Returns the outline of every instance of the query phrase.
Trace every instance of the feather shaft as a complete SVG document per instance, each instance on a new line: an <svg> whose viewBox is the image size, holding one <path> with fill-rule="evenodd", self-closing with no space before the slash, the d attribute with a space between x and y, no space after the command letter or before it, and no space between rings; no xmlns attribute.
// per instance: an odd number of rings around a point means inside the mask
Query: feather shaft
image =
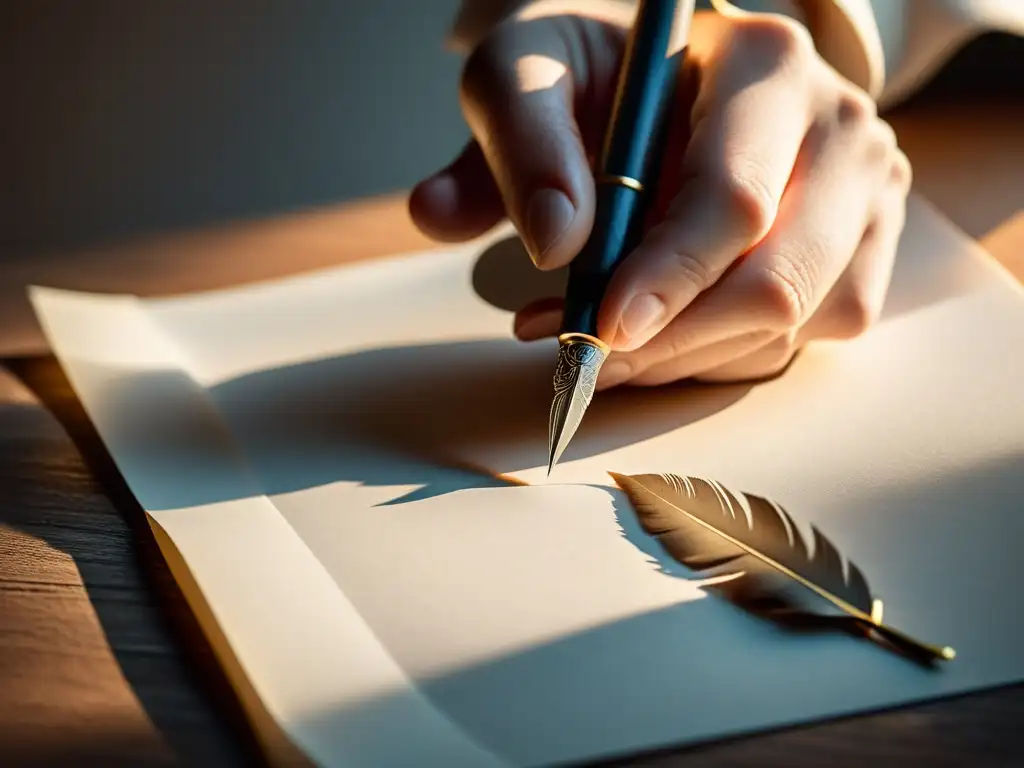
<svg viewBox="0 0 1024 768"><path fill-rule="evenodd" d="M873 634L915 657L950 660L956 656L952 648L936 646L919 641L881 622L881 611L877 601L872 601L864 576L852 562L844 565L837 550L818 530L814 530L815 558L826 577L839 575L852 599L867 600L872 609L868 612L746 541L668 498L666 494L675 493L693 500L697 498L692 480L669 475L649 476L668 487L665 494L643 482L643 476L628 476L609 472L611 476L631 499L648 533L658 538L675 533L678 524L673 526L669 515L650 502L636 497L639 490L692 523L720 538L736 549L805 588L848 616L867 634ZM673 556L697 570L705 570L717 564L725 564L742 556L713 556L705 552L679 554L672 551ZM716 483L699 481L709 486L717 499L726 525L735 524L736 518L729 490ZM791 527L787 513L772 502L747 495L748 501L754 498L775 510L781 522L774 532L787 537L789 546L793 548L800 536ZM753 526L766 524L763 517L751 520Z"/></svg>

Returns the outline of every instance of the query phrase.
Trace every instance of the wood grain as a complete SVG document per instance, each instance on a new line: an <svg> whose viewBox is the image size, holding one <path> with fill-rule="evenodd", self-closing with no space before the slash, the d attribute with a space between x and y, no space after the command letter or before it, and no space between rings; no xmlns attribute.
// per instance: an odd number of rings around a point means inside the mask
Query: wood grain
<svg viewBox="0 0 1024 768"><path fill-rule="evenodd" d="M72 765L209 766L250 765L260 760L238 708L157 551L152 537L53 358L39 355L7 361L11 375L0 370L0 766ZM264 279L337 261L425 245L409 224L402 199L395 197L298 217L152 241L139 250L123 246L1 272L6 291L30 281L97 290L129 290L150 295ZM1017 734L1024 719L1024 688L1010 688L919 707L790 730L618 763L633 766L855 766L1007 766L1024 764L1024 743ZM955 117L933 106L894 117L903 145L914 162L918 188L1024 281L1024 110L1002 107ZM40 351L38 329L21 304L0 311L15 331L0 333L5 350ZM174 262L183 251L188 265Z"/></svg>
<svg viewBox="0 0 1024 768"><path fill-rule="evenodd" d="M244 730L235 709L215 706L209 694L222 695L228 691L206 647L185 642L187 657L173 638L199 635L134 502L122 491L117 506L111 501L109 471L97 464L90 469L53 415L7 372L0 372L0 765L243 765L252 753L239 751L236 733ZM42 358L31 364L19 360L13 367L35 387L45 390L51 407L68 419L90 456L106 456L94 450L97 440L54 359Z"/></svg>

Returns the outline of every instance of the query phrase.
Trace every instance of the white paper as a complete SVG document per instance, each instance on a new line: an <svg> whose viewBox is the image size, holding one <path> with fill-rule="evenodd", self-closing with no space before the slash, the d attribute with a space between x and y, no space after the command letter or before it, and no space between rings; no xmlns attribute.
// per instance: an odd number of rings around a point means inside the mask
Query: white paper
<svg viewBox="0 0 1024 768"><path fill-rule="evenodd" d="M243 676L287 738L319 765L538 765L624 754L932 698L1024 678L1016 562L1024 528L1019 512L1024 473L1024 296L1008 274L925 205L914 200L883 322L860 340L811 347L782 378L764 385L601 392L553 478L546 480L546 430L555 343L519 344L510 335L511 315L483 300L474 289L474 267L492 240L214 294L150 301L34 289L33 300L60 361L136 496L187 564ZM817 525L862 567L885 606L887 622L924 641L955 646L959 658L937 670L921 669L873 645L841 635L790 636L706 593L642 532L606 472L672 472L706 477L778 500L799 520Z"/></svg>

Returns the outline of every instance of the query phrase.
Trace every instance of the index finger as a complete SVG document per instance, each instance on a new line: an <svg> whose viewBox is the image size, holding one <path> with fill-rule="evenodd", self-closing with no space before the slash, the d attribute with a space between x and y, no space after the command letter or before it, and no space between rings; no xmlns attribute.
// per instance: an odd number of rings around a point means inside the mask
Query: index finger
<svg viewBox="0 0 1024 768"><path fill-rule="evenodd" d="M684 181L664 220L652 229L614 275L601 308L598 333L616 350L635 350L651 339L702 292L714 285L736 259L762 239L772 226L811 120L810 56L815 52L796 26L768 16L729 22L732 29L707 65L692 113L694 128L684 156Z"/></svg>

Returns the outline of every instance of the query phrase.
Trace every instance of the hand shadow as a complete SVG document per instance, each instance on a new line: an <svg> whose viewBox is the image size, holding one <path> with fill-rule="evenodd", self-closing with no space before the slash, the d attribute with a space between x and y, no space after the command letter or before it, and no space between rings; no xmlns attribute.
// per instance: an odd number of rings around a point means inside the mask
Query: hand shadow
<svg viewBox="0 0 1024 768"><path fill-rule="evenodd" d="M269 495L344 481L377 486L417 486L387 503L406 502L469 487L484 487L511 482L505 474L544 465L547 454L547 418L552 395L552 374L557 345L553 340L526 344L511 340L495 339L370 350L252 373L213 387L211 397L244 447ZM739 401L754 385L707 386L682 383L658 388L622 388L597 394L581 429L562 460L568 462L624 447L691 424ZM478 258L472 273L472 286L479 296L494 307L511 312L536 299L562 294L567 271L542 272L533 266L518 237L508 237L491 244Z"/></svg>
<svg viewBox="0 0 1024 768"><path fill-rule="evenodd" d="M484 487L511 482L503 475L544 465L547 451L547 413L550 405L555 344L525 345L505 340L487 340L373 350L253 373L214 387L210 395L244 449L267 494L284 493L346 480L374 486L416 486L414 490L398 494L390 503L430 497L463 488ZM751 388L745 385L712 387L682 384L655 389L626 389L599 393L564 461L571 461L617 449L676 429L706 417L740 400Z"/></svg>
<svg viewBox="0 0 1024 768"><path fill-rule="evenodd" d="M120 425L117 450L124 474L135 481L144 476L146 486L134 488L142 504L153 510L183 508L261 494L279 494L341 482L395 487L390 503L434 496L459 489L506 484L506 474L544 466L547 458L547 422L556 349L554 340L527 344L508 339L496 338L373 349L248 373L203 390L182 369L150 370L140 373L95 371L107 381L99 409L116 408ZM563 463L600 454L660 435L704 418L740 400L754 385L700 386L684 383L658 388L624 388L598 393ZM514 238L487 248L475 265L472 282L484 300L502 309L549 294L559 278L534 269Z"/></svg>
<svg viewBox="0 0 1024 768"><path fill-rule="evenodd" d="M545 271L537 269L533 264L520 238L513 236L496 241L482 252L475 263L472 275L472 287L479 297L496 308L510 312L514 312L539 299L564 296L568 277L568 267Z"/></svg>

